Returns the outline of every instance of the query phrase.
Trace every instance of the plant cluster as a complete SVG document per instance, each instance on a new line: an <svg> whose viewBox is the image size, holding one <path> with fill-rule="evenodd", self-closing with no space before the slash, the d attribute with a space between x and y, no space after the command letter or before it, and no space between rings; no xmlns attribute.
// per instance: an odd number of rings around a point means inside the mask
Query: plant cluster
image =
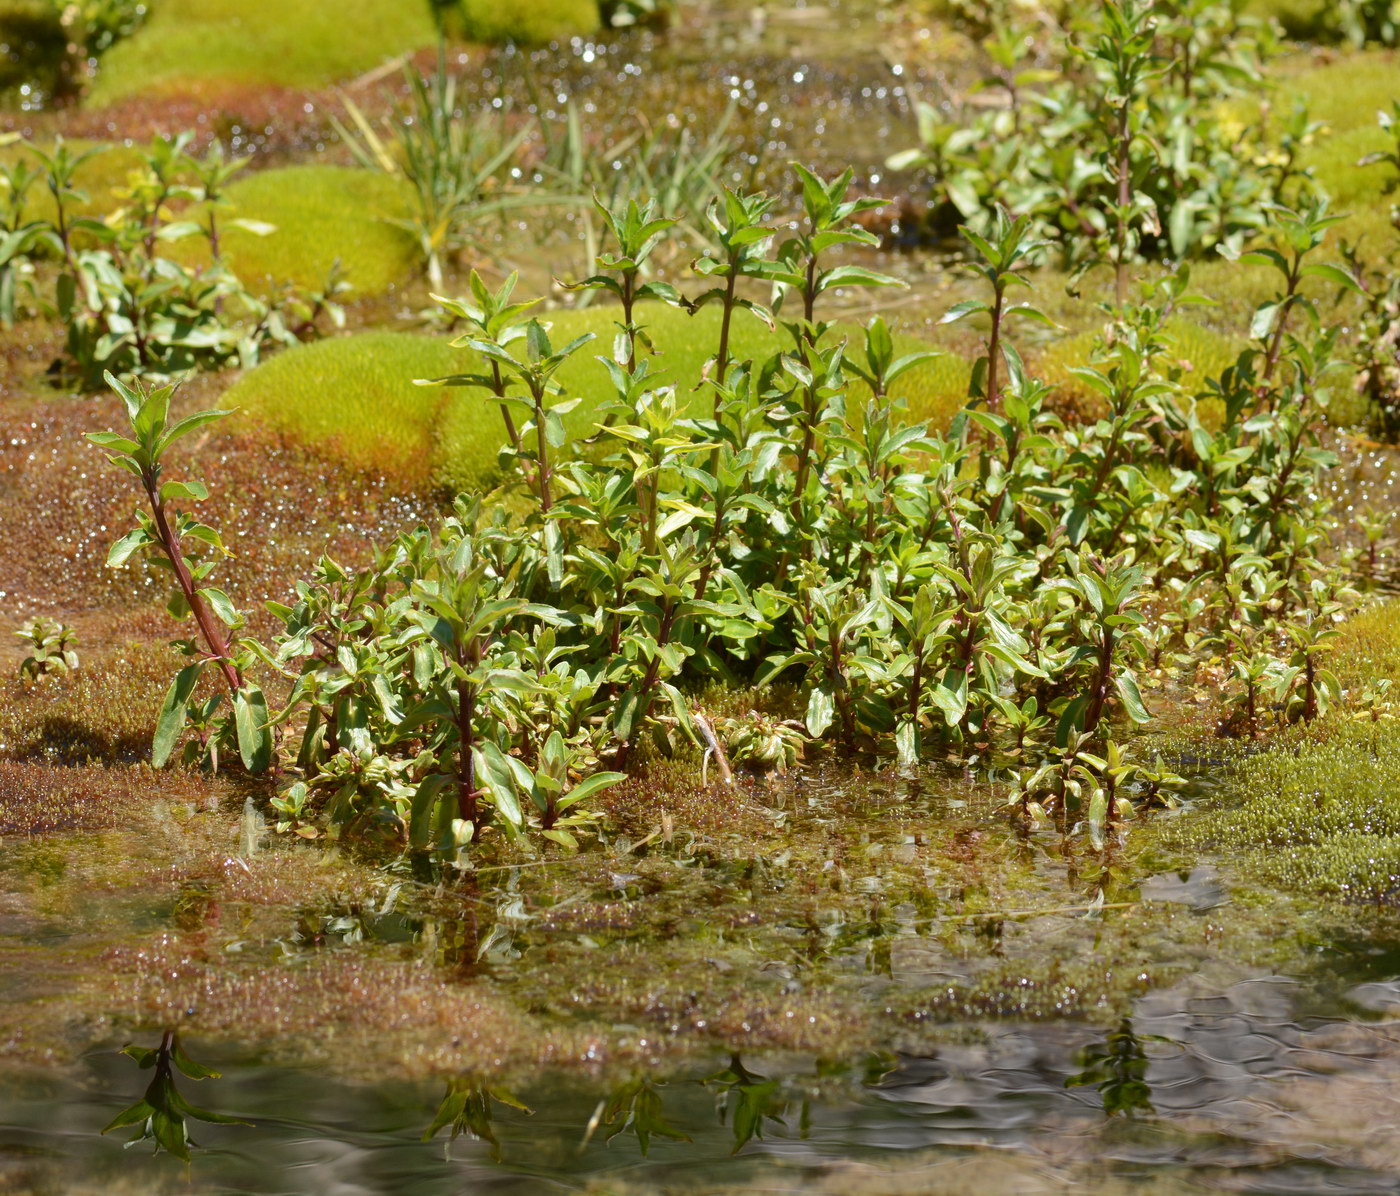
<svg viewBox="0 0 1400 1196"><path fill-rule="evenodd" d="M956 103L918 104L919 146L891 157L890 167L926 170L932 183L930 220L949 231L961 221L985 233L999 205L1031 221L1036 235L1053 242L1068 265L1113 264L1122 303L1126 263L1141 258L1187 259L1223 246L1236 248L1262 228L1268 203L1291 201L1303 171L1297 156L1319 129L1302 108L1295 108L1276 131L1264 116L1245 128L1226 118L1218 101L1264 88L1261 70L1273 43L1267 24L1244 15L1242 3L1219 4L1216 0L1112 0L1073 10L1055 36L1047 39L1033 15L1012 6L985 26L986 75L979 87ZM1035 58L1045 46L1065 47L1063 58Z"/></svg>
<svg viewBox="0 0 1400 1196"><path fill-rule="evenodd" d="M89 213L89 198L77 185L79 171L102 147L74 151L60 139L48 152L27 144L28 155L0 168L0 322L7 327L32 307L58 319L66 329L65 352L53 371L60 380L92 391L106 374L165 378L232 362L254 365L265 350L315 334L323 317L340 324L344 315L335 300L343 288L334 272L319 292L302 295L289 290L266 299L245 286L222 258L221 236L230 226L265 235L272 226L228 215L227 185L248 159L227 159L217 145L200 159L188 153L193 134L155 138L118 196L121 205L101 219ZM192 267L171 251L178 242L201 241L209 263Z"/></svg>
<svg viewBox="0 0 1400 1196"><path fill-rule="evenodd" d="M1400 5L1394 0L1333 0L1317 6L1313 34L1332 40L1346 41L1357 48L1373 42L1389 47L1400 44Z"/></svg>
<svg viewBox="0 0 1400 1196"><path fill-rule="evenodd" d="M245 619L206 577L222 548L216 533L173 508L203 488L161 478L164 450L215 411L168 426L170 388L147 393L118 383L134 432L93 437L139 479L149 507L112 561L145 551L176 575L175 613L192 616L201 634L160 715L156 755L163 762L188 725L188 759L240 756L255 771L280 761L292 782L274 802L286 829L377 827L415 847L459 850L490 831L515 840L532 831L567 846L593 816L586 799L622 779L643 745L669 753L688 741L724 750L692 696L703 682L796 685L805 737L849 751L891 751L907 766L932 753L1002 758L1015 766L1012 802L1030 818L1084 826L1097 843L1141 801L1168 797L1176 779L1125 746L1123 727L1150 721L1141 678L1223 663L1237 674L1246 724L1319 717L1340 695L1322 659L1345 592L1318 557L1326 542L1314 480L1333 461L1312 433L1336 363L1336 338L1298 287L1309 276L1353 286L1344 268L1313 260L1334 219L1322 204L1273 212L1275 242L1254 252L1281 280L1252 322L1250 348L1218 377L1191 382L1171 349L1168 320L1190 297L1184 270L1114 310L1092 364L1074 372L1101 405L1092 422L1068 426L1049 408L1050 388L1029 375L1011 340L1018 321L1045 317L1012 297L1045 247L1028 220L998 212L985 238L969 228L988 294L948 313L990 324L967 406L943 435L903 418L899 384L920 356L896 357L888 324L877 316L854 345L820 314L832 291L895 281L832 255L875 240L855 219L880 201L849 197L850 172L829 181L797 166L804 219L786 232L766 223L772 200L729 193L710 210L713 248L694 268L710 289L689 300L672 287L638 281L675 224L635 201L607 214L614 243L582 285L619 299L616 340L598 359L614 392L586 443L571 442L564 418L579 401L559 385L559 371L592 337L557 346L509 279L495 292L473 275L471 297L446 304L466 330L469 371L433 382L473 388L500 411L513 483L489 502L463 497L441 527L403 535L364 570L323 559L290 603L271 605L285 627L271 644L234 638ZM665 379L650 351L646 314L659 303L720 307L717 344L701 378ZM738 753L781 769L798 753L789 727L721 723ZM761 361L730 353L732 320L758 318L780 326L787 346ZM276 711L248 677L256 667L283 675L288 692ZM222 674L223 696L196 692L203 670ZM683 395L696 384L711 397L693 405Z"/></svg>

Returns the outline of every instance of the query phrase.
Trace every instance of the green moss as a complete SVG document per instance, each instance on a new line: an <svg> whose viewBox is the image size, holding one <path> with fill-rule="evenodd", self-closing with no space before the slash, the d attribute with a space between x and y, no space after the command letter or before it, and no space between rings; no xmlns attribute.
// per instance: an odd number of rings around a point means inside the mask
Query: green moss
<svg viewBox="0 0 1400 1196"><path fill-rule="evenodd" d="M495 0L460 0L460 28L468 40L492 44L510 42L532 45L542 45L596 32L600 26L601 20L596 0L519 0L515 3L503 4Z"/></svg>
<svg viewBox="0 0 1400 1196"><path fill-rule="evenodd" d="M222 240L231 265L248 285L289 282L305 288L321 284L336 259L358 295L383 292L410 272L416 261L415 243L409 233L388 221L405 214L407 199L402 181L372 170L306 165L262 171L240 179L228 191L238 216L273 224L277 230L266 237L230 227Z"/></svg>
<svg viewBox="0 0 1400 1196"><path fill-rule="evenodd" d="M504 438L497 409L481 392L414 386L414 379L471 371L471 355L448 347L447 337L378 332L332 340L296 349L272 359L242 379L225 398L292 439L326 449L358 468L403 475L415 473L457 490L481 486L496 478L495 458ZM586 401L569 417L570 430L576 436L587 434L593 409L610 394L606 374L593 356L606 348L615 329L616 310L594 307L549 314L556 344L592 331L600 343L584 348L559 374L563 386ZM688 384L698 377L716 339L719 312L709 308L695 318L671 308L653 308L644 315L660 352L656 363L663 375ZM901 390L915 416L943 427L966 395L968 366L951 354L909 374ZM732 346L738 356L760 356L773 351L781 341L754 320L736 322ZM709 401L697 390L693 402Z"/></svg>
<svg viewBox="0 0 1400 1196"><path fill-rule="evenodd" d="M1224 808L1184 822L1177 834L1192 846L1241 852L1245 868L1265 881L1308 894L1356 901L1394 903L1400 898L1400 744L1393 719L1349 721L1342 717L1313 727L1296 729L1281 738L1267 751L1238 761L1226 790ZM1394 672L1397 661L1396 634L1386 631L1377 645L1374 625L1342 640L1337 661L1345 677L1359 665L1367 671L1366 680ZM1353 654L1362 643L1371 643L1378 654L1358 659Z"/></svg>
<svg viewBox="0 0 1400 1196"><path fill-rule="evenodd" d="M224 404L241 408L262 423L298 442L315 445L361 470L400 473L434 458L432 434L449 394L441 389L415 387L414 378L438 376L455 369L457 356L444 338L388 332L373 332L303 345L272 358L242 379L225 395Z"/></svg>
<svg viewBox="0 0 1400 1196"><path fill-rule="evenodd" d="M1389 679L1400 686L1400 611L1395 600L1372 603L1352 615L1342 627L1330 663L1346 688L1365 686L1382 679Z"/></svg>
<svg viewBox="0 0 1400 1196"><path fill-rule="evenodd" d="M1284 69L1280 80L1286 96L1296 96L1307 100L1312 119L1323 121L1334 134L1375 125L1378 110L1389 110L1391 100L1400 97L1400 73L1394 51L1377 50L1343 55L1324 65L1295 70ZM1300 64L1309 60L1299 59Z"/></svg>
<svg viewBox="0 0 1400 1196"><path fill-rule="evenodd" d="M260 0L152 0L151 14L140 30L107 53L90 100L99 107L131 96L180 91L215 91L233 86L315 87L345 79L370 69L395 55L434 43L438 34L427 0L347 0L331 5L312 0L290 0L275 4Z"/></svg>
<svg viewBox="0 0 1400 1196"><path fill-rule="evenodd" d="M1394 169L1380 163L1362 167L1358 163L1367 154L1388 149L1394 142L1377 124L1373 123L1329 136L1307 153L1304 163L1313 169L1315 178L1330 197L1336 210L1349 213L1358 207L1376 204L1383 199L1385 187L1395 179Z"/></svg>

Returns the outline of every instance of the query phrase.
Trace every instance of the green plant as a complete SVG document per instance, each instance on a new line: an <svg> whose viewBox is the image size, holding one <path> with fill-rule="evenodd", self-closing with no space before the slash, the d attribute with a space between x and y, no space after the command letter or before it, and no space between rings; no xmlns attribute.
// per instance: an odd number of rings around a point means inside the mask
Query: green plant
<svg viewBox="0 0 1400 1196"><path fill-rule="evenodd" d="M749 710L743 717L717 719L714 728L722 736L728 759L734 764L748 767L762 774L773 773L784 775L802 760L808 739L802 724L794 720L778 720Z"/></svg>
<svg viewBox="0 0 1400 1196"><path fill-rule="evenodd" d="M1021 271L1033 262L1046 243L1030 236L1029 220L1024 217L1013 221L1003 207L998 209L986 240L966 225L960 230L973 245L981 260L971 268L989 284L992 294L991 304L974 299L955 304L943 317L942 323L956 322L977 315L987 315L991 324L985 351L974 366L969 396L974 401L983 400L989 411L1001 410L1002 389L1000 375L1003 358L1014 379L1024 373L1019 356L1004 338L1005 323L1012 317L1029 318L1044 324L1053 323L1030 303L1007 306L1007 293L1014 289L1030 289L1030 283Z"/></svg>
<svg viewBox="0 0 1400 1196"><path fill-rule="evenodd" d="M37 616L26 621L14 634L25 640L29 653L21 663L19 670L22 677L31 682L36 682L49 677L61 677L79 668L79 658L74 646L78 638L76 631L62 622L42 616Z"/></svg>
<svg viewBox="0 0 1400 1196"><path fill-rule="evenodd" d="M1143 193L1147 175L1158 165L1150 141L1142 97L1147 86L1169 68L1156 56L1155 0L1107 0L1102 9L1101 26L1091 45L1082 51L1099 81L1097 118L1103 140L1103 173L1113 189L1113 199L1107 210L1117 306L1121 309L1128 299L1128 260L1135 251L1139 225L1155 233L1162 227L1155 203Z"/></svg>
<svg viewBox="0 0 1400 1196"><path fill-rule="evenodd" d="M727 286L690 320L724 350L722 377L707 372L720 353L694 345L679 377L662 375L645 318L695 305L641 307L641 267L675 227L640 204L609 214L620 249L590 283L618 297L616 345L593 362L611 394L579 422L583 334L560 348L509 279L494 291L473 275L470 299L442 301L467 328L455 344L474 355L467 370L436 382L477 389L504 414L507 478L489 505L464 497L441 527L408 532L361 570L323 559L289 605L272 606L284 629L272 643L206 643L206 656L230 665L251 653L290 682L284 707L247 728L284 727L288 780L274 806L288 831L380 832L410 848L456 855L498 838L573 848L596 821L596 796L633 768L646 749L672 755L691 744L781 769L791 765L804 738L913 765L930 753L1015 753L1013 806L1031 819L1083 830L1098 851L1139 805L1168 799L1181 782L1118 730L1150 721L1140 673L1219 667L1222 651L1243 661L1243 731L1257 735L1265 692L1297 719L1317 719L1338 702L1339 682L1321 663L1330 624L1350 598L1324 560L1325 510L1313 492L1332 459L1314 433L1336 359L1336 333L1298 325L1279 339L1276 321L1316 311L1300 287L1305 278L1336 279L1309 260L1331 223L1321 207L1274 213L1294 260L1266 251L1285 283L1256 318L1256 344L1217 375L1188 384L1173 347L1172 317L1192 299L1185 269L1138 289L1072 376L1099 404L1095 420L1070 424L1048 411L1049 386L1032 378L1000 328L1029 309L1005 301L1033 247L1027 223L999 215L993 240L972 233L993 302L964 305L962 314L992 314L994 333L967 408L945 433L905 419L903 391L925 357L896 354L888 323L876 316L853 345L823 309L834 288L890 281L826 256L870 240L849 222L867 204L846 198L849 182L800 171L805 220L769 261L727 252L725 266L773 283L783 335L757 356L738 351ZM700 684L765 685L780 678L796 684L803 730L782 718L714 722L692 697ZM233 742L213 700L176 702L205 743ZM724 232L747 221L753 246L765 243L764 200L750 196ZM1293 641L1293 660L1275 667L1266 648L1277 635ZM684 386L710 383L701 416L686 409ZM160 550L163 535L142 525L137 546ZM719 258L695 263L707 286ZM1197 393L1216 405L1208 425Z"/></svg>
<svg viewBox="0 0 1400 1196"><path fill-rule="evenodd" d="M385 118L387 138L379 134L358 106L346 96L342 98L354 131L332 116L333 125L362 166L406 179L414 197L412 216L396 222L415 238L431 287L442 288L445 266L473 242L473 226L486 217L529 200L500 194L498 177L528 136L528 128L509 136L501 121L488 113L469 120L461 116L457 79L447 70L445 50L440 48L436 69L430 78L407 66L404 73L410 96L406 105L396 100L391 114Z"/></svg>
<svg viewBox="0 0 1400 1196"><path fill-rule="evenodd" d="M201 734L202 747L217 764L219 748L232 742L249 772L265 771L272 763L273 742L266 700L260 688L244 676L252 658L249 647L231 637L244 626L244 617L224 591L207 583L220 557L229 555L218 532L185 512L176 504L206 499L208 491L200 482L166 479L166 455L176 442L229 413L218 410L200 411L172 421L170 408L174 387L131 388L109 373L106 380L122 401L131 433L88 433L88 439L106 452L110 462L136 477L146 504L137 510L137 526L114 543L107 559L108 567L121 567L134 557L143 558L172 575L175 587L167 608L176 618L193 618L199 639L178 641L176 646L191 662L177 674L161 710L152 747L152 761L158 768L170 757L193 711L200 727L213 727L213 735ZM209 719L217 704L205 707L195 701L196 684L208 666L213 666L227 690L232 713L214 726Z"/></svg>
<svg viewBox="0 0 1400 1196"><path fill-rule="evenodd" d="M1141 258L1198 256L1220 245L1234 246L1263 223L1258 204L1284 198L1284 190L1302 173L1296 152L1311 126L1304 116L1284 131L1295 143L1275 165L1263 119L1240 132L1228 126L1204 97L1245 93L1262 85L1261 67L1272 45L1265 25L1241 14L1239 5L1205 0L1133 0L1040 14L1053 33L1049 38L1016 33L1024 22L1019 13L986 11L978 22L989 66L981 86L1003 89L1010 103L1005 107L918 104L919 145L889 158L892 169L922 168L930 175L930 221L942 232L961 223L986 236L1000 206L1030 221L1032 235L1059 247L1066 265L1084 270L1101 261L1113 267L1117 304L1128 299L1131 263Z"/></svg>

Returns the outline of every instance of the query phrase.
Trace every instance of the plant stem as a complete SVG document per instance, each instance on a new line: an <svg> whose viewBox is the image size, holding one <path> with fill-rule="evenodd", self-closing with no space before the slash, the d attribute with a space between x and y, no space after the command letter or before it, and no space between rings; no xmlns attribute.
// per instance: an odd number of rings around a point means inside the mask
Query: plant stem
<svg viewBox="0 0 1400 1196"><path fill-rule="evenodd" d="M160 498L155 478L148 472L144 472L142 480L153 514L162 549L170 563L182 593L194 617L211 655L217 660L231 693L235 694L243 687L243 678L231 659L229 645L220 625L196 586L184 557L179 533L169 522L164 501Z"/></svg>

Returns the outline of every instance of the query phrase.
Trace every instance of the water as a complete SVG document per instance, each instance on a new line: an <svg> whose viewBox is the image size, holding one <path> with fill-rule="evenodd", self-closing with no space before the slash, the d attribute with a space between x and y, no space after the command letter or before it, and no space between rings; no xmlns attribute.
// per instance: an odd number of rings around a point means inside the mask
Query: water
<svg viewBox="0 0 1400 1196"><path fill-rule="evenodd" d="M951 770L914 778L833 769L747 789L675 842L621 842L543 867L507 868L441 887L364 864L326 887L320 847L263 843L232 801L205 810L131 828L148 847L131 877L100 866L130 846L88 831L0 840L0 1028L0 1190L22 1192L392 1193L1117 1191L1382 1192L1400 1181L1400 939L1386 918L1363 911L1311 908L1250 889L1223 861L1174 861L1149 822L1100 864L1053 836L1022 840L994 815L994 791ZM185 1101L250 1125L190 1123L191 1165L100 1130L140 1098L154 1075L118 1048L161 1044L157 1007L181 1017L183 1049L220 1078L174 1080ZM483 1041L453 1086L439 1057L414 1061L448 1030ZM196 885L181 870L208 837L236 855ZM118 982L139 956L154 987L132 998ZM304 896L291 903L269 875L293 879ZM456 1092L462 1117L456 1137L443 1099ZM816 1023L806 1036L783 1021L795 1013Z"/></svg>
<svg viewBox="0 0 1400 1196"><path fill-rule="evenodd" d="M1205 994L1189 983L1142 997L1128 1020L1103 1030L1077 1023L965 1026L965 1039L925 1056L871 1056L842 1064L798 1058L723 1058L650 1082L661 1111L646 1152L620 1116L589 1129L609 1100L629 1086L558 1080L512 1093L531 1113L491 1100L490 1141L469 1136L422 1141L442 1092L427 1084L338 1085L314 1070L273 1067L230 1049L195 1044L190 1053L225 1070L222 1078L181 1084L194 1101L249 1120L252 1126L196 1126L192 1182L199 1192L354 1194L583 1191L602 1181L637 1191L795 1190L872 1191L879 1175L897 1186L915 1174L928 1183L968 1182L982 1159L989 1178L1010 1172L1053 1188L1093 1159L1097 1190L1131 1189L1301 1193L1394 1191L1400 1179L1400 1042L1394 1021L1306 1014L1297 980L1266 974ZM8 1190L161 1190L180 1186L182 1167L95 1132L140 1092L147 1074L113 1051L94 1051L73 1075L9 1074L0 1106L0 1179ZM1393 981L1357 989L1355 1010L1378 999L1392 1016L1400 1007L1400 987Z"/></svg>

